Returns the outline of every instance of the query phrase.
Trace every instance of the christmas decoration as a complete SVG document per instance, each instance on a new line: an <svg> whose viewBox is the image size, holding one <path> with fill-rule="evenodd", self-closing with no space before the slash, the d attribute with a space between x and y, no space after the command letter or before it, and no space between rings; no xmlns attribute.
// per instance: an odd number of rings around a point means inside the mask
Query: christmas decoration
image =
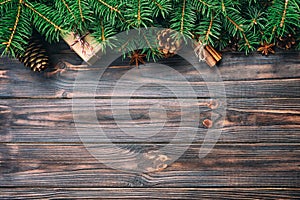
<svg viewBox="0 0 300 200"><path fill-rule="evenodd" d="M277 47L278 47L282 49L289 49L294 45L296 44L296 41L293 35L292 34L288 34L288 36L284 37L279 37L277 41Z"/></svg>
<svg viewBox="0 0 300 200"><path fill-rule="evenodd" d="M226 42L226 47L222 50L225 51L237 51L239 48L239 40L236 36L231 38L230 39L228 42L227 44Z"/></svg>
<svg viewBox="0 0 300 200"><path fill-rule="evenodd" d="M20 61L21 62L27 67L34 71L38 71L39 72L44 70L48 67L49 63L49 58L47 54L47 52L44 46L42 38L36 34L35 34L30 38L28 47L26 49L24 54L23 55L19 55L17 56Z"/></svg>
<svg viewBox="0 0 300 200"><path fill-rule="evenodd" d="M299 40L300 15L299 0L221 0L176 0L172 1L166 0L155 0L151 1L145 0L82 0L78 1L68 0L0 0L0 51L13 57L18 54L23 55L34 27L49 42L56 42L63 39L87 62L91 63L100 58L100 52L104 54L106 48L115 48L124 47L123 53L132 52L135 41L116 41L115 34L132 29L139 30L150 27L162 27L166 29L157 36L158 49L145 41L146 47L140 51L147 56L144 58L155 60L163 55L167 57L177 52L181 47L181 40L184 45L190 38L207 45L204 52L207 59L213 58L216 62L220 57L215 53L213 49L221 51L229 47L233 50L242 51L247 54L251 51L259 50L265 55L274 52L271 45L276 44L280 47L300 49ZM291 34L295 40L295 46L293 40L288 42L284 38ZM147 40L142 31L137 32ZM266 42L267 46L261 47L261 42Z"/></svg>
<svg viewBox="0 0 300 200"><path fill-rule="evenodd" d="M271 48L275 45L273 44L269 44L265 42L261 45L262 46L258 48L258 51L261 51L262 54L267 56L269 53L275 54L274 53L276 52Z"/></svg>
<svg viewBox="0 0 300 200"><path fill-rule="evenodd" d="M145 56L146 58L146 54L140 54L142 53L138 50L136 51L134 51L130 57L131 58L130 61L130 65L135 64L137 68L139 65L139 63L145 64L144 59Z"/></svg>
<svg viewBox="0 0 300 200"><path fill-rule="evenodd" d="M170 57L175 54L182 48L183 40L180 38L176 37L176 31L175 31L171 29L166 29L159 32L157 37L159 48L159 50L163 53L166 58L169 57Z"/></svg>
<svg viewBox="0 0 300 200"><path fill-rule="evenodd" d="M69 44L71 49L72 49L86 62L91 65L101 58L102 51L101 46L102 45L97 44L96 39L93 37L88 33L87 33L82 36L81 36L77 33L71 33L64 36L63 37L64 41L68 44Z"/></svg>
<svg viewBox="0 0 300 200"><path fill-rule="evenodd" d="M215 66L221 59L221 54L217 52L214 48L209 45L204 45L200 42L198 42L195 47L194 49L195 55L199 58L199 62L204 61L211 67Z"/></svg>

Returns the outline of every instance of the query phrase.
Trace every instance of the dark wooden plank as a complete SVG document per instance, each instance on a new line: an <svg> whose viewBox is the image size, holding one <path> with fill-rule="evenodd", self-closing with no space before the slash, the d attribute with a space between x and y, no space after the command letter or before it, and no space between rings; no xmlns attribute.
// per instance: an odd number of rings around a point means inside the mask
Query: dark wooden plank
<svg viewBox="0 0 300 200"><path fill-rule="evenodd" d="M223 130L218 142L243 143L264 142L268 143L293 142L300 142L300 114L299 99L264 99L256 98L254 99L227 99L226 115L223 128L221 127L223 122L222 104L212 110L209 106L209 103L223 101L221 100L207 100L201 99L191 102L187 102L182 105L179 104L176 99L133 99L129 100L123 99L99 99L95 100L96 113L100 126L108 138L101 138L101 142L115 142L119 143L126 142L170 142L177 133L179 126L187 131L193 129L197 131L195 142L202 143L207 131L201 122L205 119L209 119L213 118L214 128ZM81 142L76 130L72 108L72 100L65 99L19 99L9 99L5 100L0 100L0 138L2 142ZM160 105L166 110L167 114L166 118L162 118L160 108L153 112L157 114L150 122L149 109L154 106ZM127 132L123 132L124 128L130 128L135 124L139 126L145 131L158 130L152 135L146 136L135 129ZM129 102L131 118L126 118L118 122L114 120L120 118L127 109L123 106ZM96 126L76 121L77 128L81 130ZM182 115L188 118L186 122L190 122L198 121L199 125L186 123L180 124L182 120ZM199 115L193 116L188 112L195 108L199 109ZM85 117L89 107L82 107L80 110L81 115ZM183 141L184 134L180 134L176 140ZM112 111L112 107L120 112L117 114ZM181 110L184 106L186 111ZM93 100L86 99L88 102Z"/></svg>
<svg viewBox="0 0 300 200"><path fill-rule="evenodd" d="M214 87L225 86L227 97L295 97L299 97L300 78L299 60L300 52L292 52L290 53L282 53L275 56L271 56L266 58L256 54L246 57L241 54L225 54L223 63L217 68L210 69L203 63L199 65L202 74L217 77L217 70L219 70L220 76L224 81L217 83L204 80L194 68L185 61L179 58L175 58L159 62L162 64L167 64L185 78L190 84L198 97L210 97L207 87L208 82ZM58 73L47 78L45 74L33 73L19 64L4 59L0 65L1 80L0 97L5 98L17 97L40 98L70 98L74 96L90 96L95 94L84 92L73 91L74 83L77 75L89 71L93 73L98 70L92 67L67 65L69 66ZM141 66L139 73L144 73L145 77L133 77L123 84L125 88L131 88L137 84L151 82L156 84L146 85L133 94L133 97L174 97L174 93L161 86L172 84L175 94L184 95L184 89L182 81L174 80L174 74L165 73L162 78L160 73L155 74L152 69ZM106 71L102 77L95 95L98 97L111 97L116 83L124 74L128 73L129 68L120 68L117 66L114 66ZM94 86L89 80L81 84L83 88L89 89ZM117 94L119 96L130 96L129 89L125 89ZM220 95L216 89L211 89L212 94ZM125 63L120 61L112 64L120 65ZM152 78L147 77L150 73Z"/></svg>
<svg viewBox="0 0 300 200"><path fill-rule="evenodd" d="M217 189L209 188L177 188L173 189L169 188L118 188L58 188L0 188L0 198L15 199L59 199L63 198L74 199L79 199L83 198L90 199L152 199L187 199L191 200L206 199L250 199L248 200L257 199L298 199L299 197L300 190L296 188L240 188L215 188Z"/></svg>
<svg viewBox="0 0 300 200"><path fill-rule="evenodd" d="M282 78L299 78L300 68L299 70L300 58L300 53L291 51L289 52L277 52L276 55L272 55L267 57L257 53L252 53L246 57L243 53L224 53L223 56L222 61L218 67L221 74L222 79L226 81L235 80L252 80ZM185 75L189 81L196 80L200 80L195 78L199 77L197 71L188 65L197 64L199 62L193 59L186 61L179 56L175 56L171 58L159 60L159 63L168 65L173 67L181 73ZM59 64L59 62L64 62L71 63L78 66L85 63L71 50L68 48L55 45L56 48L52 47L51 56L54 65ZM19 62L14 59L10 59L3 57L0 60L0 69L7 70L20 70L26 74L31 70L25 69L22 65L18 66ZM128 66L129 60L127 59L123 60L119 58L111 64L114 66ZM209 72L210 68L202 67L203 73ZM14 65L17 69L13 69ZM81 70L83 67L79 67Z"/></svg>
<svg viewBox="0 0 300 200"><path fill-rule="evenodd" d="M126 97L130 96L132 98L174 98L178 97L205 98L221 97L234 98L254 98L258 97L265 98L300 98L300 79L267 80L255 81L230 81L215 83L210 83L210 86L217 89L207 90L207 83L190 83L192 90L188 90L179 83L174 83L170 82L159 85L159 80L152 79L151 81L156 82L155 84L146 84L138 90L132 94L131 88L135 87L136 82L128 82L123 84L123 88L128 88L128 90L122 90L117 93L113 93L114 91L116 82L109 82L103 81L99 83L98 88L95 93L87 92L96 86L95 84L81 83L81 91L74 91L74 80L66 81L62 81L61 79L53 80L46 80L42 77L37 77L33 82L27 82L26 79L22 80L1 80L0 83L2 86L0 89L0 94L1 98L74 98L78 97L97 98ZM172 85L172 90L167 89L163 86L167 86ZM191 95L185 95L191 91ZM224 90L219 88L224 88Z"/></svg>
<svg viewBox="0 0 300 200"><path fill-rule="evenodd" d="M199 159L198 154L200 145L192 145L178 160L173 163L166 164L167 160L161 160L149 163L161 171L145 173L130 173L112 169L103 164L88 153L87 149L81 144L68 144L60 145L50 144L0 144L1 159L0 187L193 187L279 187L283 188L288 187L299 187L299 181L300 157L299 159L300 148L299 144L263 144L233 145L216 145L210 153L205 158ZM154 159L151 156L152 149L161 148L163 145L143 145L134 144L130 145L119 145L120 148L124 149L122 156L116 160L109 146L102 146L103 150L107 155L106 159L114 162L114 166L124 166L124 162L129 163L134 162L135 157L131 154L135 152L142 152L143 159Z"/></svg>

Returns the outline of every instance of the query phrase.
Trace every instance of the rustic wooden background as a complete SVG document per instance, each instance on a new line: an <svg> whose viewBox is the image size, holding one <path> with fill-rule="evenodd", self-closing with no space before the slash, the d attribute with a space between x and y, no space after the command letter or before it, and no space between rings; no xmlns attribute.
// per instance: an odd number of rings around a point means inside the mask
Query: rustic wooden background
<svg viewBox="0 0 300 200"><path fill-rule="evenodd" d="M199 146L203 141L201 134L186 152L174 163L159 171L146 173L129 173L109 168L91 156L84 147L76 131L72 114L73 83L78 72L87 68L79 65L81 61L75 54L65 49L56 49L51 53L54 61L62 59L73 64L58 65L57 73L34 73L24 67L16 61L12 61L5 58L0 59L0 199L50 198L57 199L61 198L130 199L203 199L231 198L242 199L300 199L300 103L300 52L282 52L265 57L255 53L248 57L238 53L225 53L222 62L218 68L224 81L227 98L227 112L221 137L215 147L208 156L202 159L198 158ZM138 148L140 152L146 143L153 148L166 143L172 138L179 123L176 105L170 111L170 120L166 125L168 129L148 139L127 137L117 128L109 107L110 96L115 82L129 69L117 66L127 65L128 60L115 62L105 73L102 87L96 91L97 116L113 141L121 146L130 147L128 154ZM153 85L141 89L131 97L133 119L140 124L148 123L147 110L142 106L162 102L167 104L173 101L173 95ZM190 81L199 98L199 106L203 108L199 120L203 120L213 115L215 111L205 105L211 101L205 83L188 63L179 57L168 60L162 60L161 63L167 64L177 70ZM113 101L123 101L123 97L128 95L126 91ZM200 122L198 132L206 130ZM90 94L81 93L82 97L91 98ZM158 119L152 123L160 124L162 122ZM202 68L206 70L217 70L206 68ZM157 84L161 81L158 77ZM130 126L131 122L125 122Z"/></svg>

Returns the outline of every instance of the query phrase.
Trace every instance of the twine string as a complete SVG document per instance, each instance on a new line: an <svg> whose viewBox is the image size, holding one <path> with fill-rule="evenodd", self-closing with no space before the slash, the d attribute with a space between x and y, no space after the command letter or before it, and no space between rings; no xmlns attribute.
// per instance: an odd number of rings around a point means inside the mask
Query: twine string
<svg viewBox="0 0 300 200"><path fill-rule="evenodd" d="M73 50L73 46L77 44L78 43L80 44L81 50L83 55L89 55L89 56L93 54L93 48L84 38L90 33L87 33L82 36L81 36L77 33L73 33L75 39L73 43L73 44L70 45L70 46ZM87 53L86 49L90 50L89 51L89 53Z"/></svg>
<svg viewBox="0 0 300 200"><path fill-rule="evenodd" d="M205 45L203 45L203 44L199 42L194 49L194 52L196 56L197 58L198 56L199 62L204 61L205 61L207 56L206 56L204 52L205 52Z"/></svg>

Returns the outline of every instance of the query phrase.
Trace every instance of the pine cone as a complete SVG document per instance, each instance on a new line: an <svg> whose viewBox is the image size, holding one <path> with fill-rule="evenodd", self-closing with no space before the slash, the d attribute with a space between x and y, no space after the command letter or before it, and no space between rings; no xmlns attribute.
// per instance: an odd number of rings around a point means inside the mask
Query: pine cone
<svg viewBox="0 0 300 200"><path fill-rule="evenodd" d="M288 36L284 37L279 37L277 43L277 47L281 48L282 49L290 49L296 42L296 41L294 37L292 34L288 34Z"/></svg>
<svg viewBox="0 0 300 200"><path fill-rule="evenodd" d="M239 39L235 36L231 38L229 39L231 40L229 40L227 45L226 46L222 51L226 52L227 51L233 52L238 50L239 48Z"/></svg>
<svg viewBox="0 0 300 200"><path fill-rule="evenodd" d="M18 55L18 58L26 67L30 67L31 70L40 72L41 71L45 70L49 65L49 58L47 54L46 47L45 49L43 41L41 37L36 35L34 35L29 39L29 43L27 48L26 49L24 54L22 55Z"/></svg>
<svg viewBox="0 0 300 200"><path fill-rule="evenodd" d="M159 50L166 56L164 57L169 57L177 53L182 47L182 43L183 43L182 39L175 38L173 35L175 34L175 31L171 29L164 29L158 33L157 40L158 40Z"/></svg>

